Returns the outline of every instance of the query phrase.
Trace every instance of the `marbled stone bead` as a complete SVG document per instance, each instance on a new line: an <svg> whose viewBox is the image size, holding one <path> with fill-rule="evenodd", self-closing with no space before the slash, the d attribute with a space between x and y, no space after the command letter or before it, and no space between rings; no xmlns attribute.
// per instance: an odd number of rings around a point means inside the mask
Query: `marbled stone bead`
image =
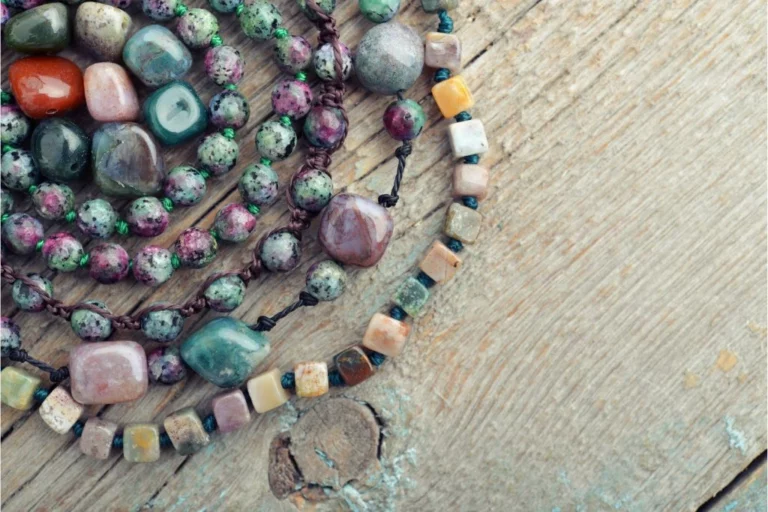
<svg viewBox="0 0 768 512"><path fill-rule="evenodd" d="M203 378L218 386L227 388L240 386L267 355L271 349L265 334L250 329L247 324L230 317L221 317L213 320L191 335L181 346L181 354L184 361Z"/></svg>
<svg viewBox="0 0 768 512"><path fill-rule="evenodd" d="M77 211L77 226L82 233L93 238L102 239L110 238L115 230L115 225L118 219L117 213L109 202L103 199L97 198L85 202L81 204Z"/></svg>
<svg viewBox="0 0 768 512"><path fill-rule="evenodd" d="M4 42L6 46L20 52L29 53L55 53L64 49L70 43L71 31L66 6L62 3L48 3L19 13L13 16L4 28Z"/></svg>
<svg viewBox="0 0 768 512"><path fill-rule="evenodd" d="M261 0L255 0L251 2L244 4L244 8L239 18L242 29L246 36L253 39L262 40L266 40L270 38L274 35L274 31L281 25L283 20L280 12L276 6L269 2Z"/></svg>
<svg viewBox="0 0 768 512"><path fill-rule="evenodd" d="M244 71L244 62L239 51L233 47L225 45L211 48L206 52L204 62L206 74L213 82L220 86L228 84L237 84L242 78Z"/></svg>
<svg viewBox="0 0 768 512"><path fill-rule="evenodd" d="M473 119L468 121L452 123L449 127L449 139L454 158L459 158L475 154L482 154L488 151L489 147L483 123L479 120Z"/></svg>
<svg viewBox="0 0 768 512"><path fill-rule="evenodd" d="M84 412L84 407L73 399L69 392L60 385L50 392L39 408L39 413L44 422L55 432L59 434L67 434L76 422Z"/></svg>
<svg viewBox="0 0 768 512"><path fill-rule="evenodd" d="M128 254L122 246L112 243L101 243L92 248L89 253L90 257L89 264L89 276L101 284L113 284L123 279L127 276L129 269L129 258Z"/></svg>
<svg viewBox="0 0 768 512"><path fill-rule="evenodd" d="M330 43L325 43L316 50L313 59L313 66L317 76L324 81L336 80L335 60L333 48ZM353 62L351 53L348 47L342 43L340 43L342 58L342 80L346 81L351 74L353 67Z"/></svg>
<svg viewBox="0 0 768 512"><path fill-rule="evenodd" d="M294 366L296 396L300 397L304 397L308 398L321 396L329 391L328 365L324 362L299 362Z"/></svg>
<svg viewBox="0 0 768 512"><path fill-rule="evenodd" d="M287 116L294 120L300 119L307 115L312 106L312 92L310 86L305 82L292 79L287 79L280 82L273 88L271 97L273 109L276 114L280 116Z"/></svg>
<svg viewBox="0 0 768 512"><path fill-rule="evenodd" d="M92 150L92 165L94 180L104 194L123 197L137 197L156 194L161 191L165 175L164 162L154 137L140 125L133 123L109 123L100 127L93 135Z"/></svg>
<svg viewBox="0 0 768 512"><path fill-rule="evenodd" d="M354 386L366 380L374 374L375 370L370 360L363 350L358 347L351 347L336 355L334 359L335 366L345 384L349 386Z"/></svg>
<svg viewBox="0 0 768 512"><path fill-rule="evenodd" d="M9 189L19 191L27 191L29 187L37 183L40 178L40 174L31 152L19 149L15 149L2 155L0 162L2 184Z"/></svg>
<svg viewBox="0 0 768 512"><path fill-rule="evenodd" d="M11 350L18 349L21 347L21 334L19 326L11 319L7 317L0 317L0 346L2 357L7 357Z"/></svg>
<svg viewBox="0 0 768 512"><path fill-rule="evenodd" d="M22 310L28 312L39 312L45 310L45 302L40 293L20 280L16 280L13 284L12 291L12 297L17 307ZM53 296L53 285L48 279L38 274L31 273L26 276L41 288L49 295Z"/></svg>
<svg viewBox="0 0 768 512"><path fill-rule="evenodd" d="M31 9L44 3L44 0L6 0L5 5L12 9L27 10Z"/></svg>
<svg viewBox="0 0 768 512"><path fill-rule="evenodd" d="M341 263L364 267L374 266L383 255L392 235L394 224L390 215L384 207L364 197L351 194L339 194L333 198L323 212L319 229L319 242L328 255Z"/></svg>
<svg viewBox="0 0 768 512"><path fill-rule="evenodd" d="M158 426L153 424L129 424L124 427L123 434L123 456L126 461L136 463L147 463L157 461L160 457L160 431Z"/></svg>
<svg viewBox="0 0 768 512"><path fill-rule="evenodd" d="M460 74L439 82L432 87L432 95L441 112L445 118L450 118L455 116L461 112L469 110L474 104L474 100L470 90L466 82Z"/></svg>
<svg viewBox="0 0 768 512"><path fill-rule="evenodd" d="M389 95L409 89L421 73L423 66L424 50L422 41L418 34L411 28L395 22L391 22L377 26L368 31L360 42L358 48L355 63L355 67L358 79L365 88L372 92Z"/></svg>
<svg viewBox="0 0 768 512"><path fill-rule="evenodd" d="M77 108L83 104L85 100L82 73L75 63L65 58L52 56L35 56L17 60L8 67L8 77L14 97L22 111L29 117L36 119L41 119L63 114Z"/></svg>
<svg viewBox="0 0 768 512"><path fill-rule="evenodd" d="M15 105L2 105L0 108L0 142L14 146L20 145L26 138L30 130L30 121L23 113L19 107Z"/></svg>
<svg viewBox="0 0 768 512"><path fill-rule="evenodd" d="M292 234L288 232L282 232L269 235L262 246L260 254L261 260L266 268L273 272L286 272L291 270L299 264L301 256L301 248L299 240Z"/></svg>
<svg viewBox="0 0 768 512"><path fill-rule="evenodd" d="M174 145L182 143L203 133L207 126L207 111L193 88L186 82L176 81L167 84L150 95L146 100L143 108L146 124L163 145Z"/></svg>
<svg viewBox="0 0 768 512"><path fill-rule="evenodd" d="M389 105L385 111L383 119L384 127L392 138L399 141L403 141L415 139L422 131L426 122L426 116L422 108L416 101L409 99L404 99L393 102Z"/></svg>
<svg viewBox="0 0 768 512"><path fill-rule="evenodd" d="M2 240L4 244L11 252L21 255L26 255L34 253L38 242L43 240L44 232L42 224L38 220L33 217L23 213L17 213L10 215L2 225Z"/></svg>
<svg viewBox="0 0 768 512"><path fill-rule="evenodd" d="M31 374L20 368L12 366L6 366L0 373L0 398L3 404L18 410L27 410L31 409L35 402L34 397L35 392L39 387L41 383L41 379Z"/></svg>
<svg viewBox="0 0 768 512"><path fill-rule="evenodd" d="M208 231L193 227L185 230L181 233L174 246L174 251L178 257L182 265L191 268L202 268L208 265L215 259L218 249L218 244L216 240Z"/></svg>
<svg viewBox="0 0 768 512"><path fill-rule="evenodd" d="M175 17L175 10L179 4L179 0L142 0L142 11L152 20L161 22L170 20Z"/></svg>
<svg viewBox="0 0 768 512"><path fill-rule="evenodd" d="M442 284L450 280L455 274L462 264L462 260L452 251L440 241L435 241L419 264L419 268L427 275L438 284Z"/></svg>
<svg viewBox="0 0 768 512"><path fill-rule="evenodd" d="M397 289L392 299L393 303L399 306L409 315L415 318L423 314L423 309L429 298L429 291L424 285L415 278L409 277Z"/></svg>
<svg viewBox="0 0 768 512"><path fill-rule="evenodd" d="M73 211L75 202L74 194L69 186L60 184L47 182L42 184L31 194L32 202L38 215L45 219L54 220L62 220L68 212Z"/></svg>
<svg viewBox="0 0 768 512"><path fill-rule="evenodd" d="M193 49L201 49L209 46L214 35L218 33L219 25L216 16L206 9L195 8L191 8L179 18L176 30L181 40L189 47Z"/></svg>
<svg viewBox="0 0 768 512"><path fill-rule="evenodd" d="M297 136L292 126L288 126L276 121L267 121L261 125L256 135L256 147L258 152L264 157L274 161L280 161L286 159L293 151L297 143Z"/></svg>
<svg viewBox="0 0 768 512"><path fill-rule="evenodd" d="M123 50L123 59L128 68L146 85L150 87L158 87L183 77L192 65L192 57L190 52L178 38L168 29L159 25L149 25L136 32L126 43Z"/></svg>
<svg viewBox="0 0 768 512"><path fill-rule="evenodd" d="M213 96L209 103L210 122L218 128L231 128L236 130L246 125L250 115L250 108L247 100L239 91L225 90Z"/></svg>
<svg viewBox="0 0 768 512"><path fill-rule="evenodd" d="M84 250L82 244L74 236L67 232L59 232L51 235L45 240L41 252L48 268L58 271L67 272L71 272L77 269L84 254Z"/></svg>
<svg viewBox="0 0 768 512"><path fill-rule="evenodd" d="M113 331L111 321L99 313L85 309L78 309L72 312L70 320L70 324L75 334L83 340L88 342L103 341L110 337ZM110 313L111 313L105 303L95 300L88 300L84 303L94 305Z"/></svg>
<svg viewBox="0 0 768 512"><path fill-rule="evenodd" d="M40 173L47 178L54 181L71 181L81 178L87 169L90 150L90 140L83 130L71 120L57 118L42 121L34 130L31 137L31 150Z"/></svg>
<svg viewBox="0 0 768 512"><path fill-rule="evenodd" d="M246 167L238 183L238 189L243 199L246 203L255 205L261 207L269 206L275 202L278 196L278 177L274 170L269 166L257 162Z"/></svg>
<svg viewBox="0 0 768 512"><path fill-rule="evenodd" d="M5 24L9 21L10 17L10 11L6 4L2 3L1 5L0 3L0 25L5 26Z"/></svg>
<svg viewBox="0 0 768 512"><path fill-rule="evenodd" d="M142 237L153 237L159 235L164 232L168 225L169 221L169 214L163 206L158 198L150 196L146 196L137 199L130 203L126 216L126 221L128 224L132 234Z"/></svg>
<svg viewBox="0 0 768 512"><path fill-rule="evenodd" d="M209 0L208 2L211 7L218 12L223 13L231 13L235 12L237 8L244 1L240 0Z"/></svg>
<svg viewBox="0 0 768 512"><path fill-rule="evenodd" d="M155 341L163 343L167 343L176 339L182 331L184 324L184 318L178 310L173 310L167 309L165 310L152 311L143 315L141 319L141 332L148 338Z"/></svg>
<svg viewBox="0 0 768 512"><path fill-rule="evenodd" d="M400 7L400 0L359 0L359 7L361 12L365 18L374 23L383 23L392 19L397 13Z"/></svg>
<svg viewBox="0 0 768 512"><path fill-rule="evenodd" d="M83 404L113 404L136 400L144 395L148 386L147 360L144 350L138 343L131 341L113 341L100 343L82 344L71 350L69 361L70 380L73 398Z"/></svg>
<svg viewBox="0 0 768 512"><path fill-rule="evenodd" d="M201 142L197 150L197 157L201 168L209 172L211 175L218 176L228 173L236 165L239 154L239 148L236 141L228 138L221 133L215 132L206 136Z"/></svg>
<svg viewBox="0 0 768 512"><path fill-rule="evenodd" d="M455 73L459 72L461 68L461 41L456 35L437 32L431 32L426 35L425 50L425 63L428 67L437 68L445 68Z"/></svg>
<svg viewBox="0 0 768 512"><path fill-rule="evenodd" d="M193 167L186 165L182 165L172 169L169 173L164 185L164 193L175 205L182 206L190 206L199 203L203 198L207 191L207 187L205 179L201 173Z"/></svg>
<svg viewBox="0 0 768 512"><path fill-rule="evenodd" d="M14 205L14 201L13 197L9 191L5 189L0 189L0 215L10 215L13 210Z"/></svg>
<svg viewBox="0 0 768 512"><path fill-rule="evenodd" d="M148 366L148 374L151 382L169 385L175 384L186 378L187 373L178 348L173 346L165 346L154 350L148 354L147 358Z"/></svg>
<svg viewBox="0 0 768 512"><path fill-rule="evenodd" d="M343 139L347 132L347 122L341 109L317 105L311 109L306 118L304 125L304 134L310 144L316 147L325 148L331 148L339 144Z"/></svg>
<svg viewBox="0 0 768 512"><path fill-rule="evenodd" d="M173 275L174 271L171 252L164 248L158 246L148 245L139 250L134 259L132 269L134 278L139 282L148 286L157 286L167 281Z"/></svg>
<svg viewBox="0 0 768 512"><path fill-rule="evenodd" d="M242 279L236 275L227 275L219 278L212 282L206 289L204 294L208 307L214 311L223 312L229 312L237 308L242 302L245 296L246 286Z"/></svg>
<svg viewBox="0 0 768 512"><path fill-rule="evenodd" d="M324 260L314 264L308 269L306 277L306 290L315 297L322 301L331 301L341 296L344 292L347 280L347 274L341 266L330 260Z"/></svg>
<svg viewBox="0 0 768 512"><path fill-rule="evenodd" d="M312 47L306 39L300 36L291 36L276 40L274 48L274 55L278 68L284 73L293 75L308 68L312 62Z"/></svg>
<svg viewBox="0 0 768 512"><path fill-rule="evenodd" d="M98 460L104 460L109 457L113 441L118 425L115 423L98 418L92 417L85 422L82 435L79 442L79 446L82 453Z"/></svg>
<svg viewBox="0 0 768 512"><path fill-rule="evenodd" d="M487 198L489 179L489 172L485 167L473 164L460 164L455 167L453 175L453 197L458 198L466 196L476 197L479 201Z"/></svg>
<svg viewBox="0 0 768 512"><path fill-rule="evenodd" d="M410 331L410 325L380 313L375 313L371 319L364 335L362 343L364 347L389 357L395 357L401 353Z"/></svg>
<svg viewBox="0 0 768 512"><path fill-rule="evenodd" d="M260 414L270 411L286 403L290 398L290 393L282 387L280 369L275 368L248 380L247 387L248 392L255 411Z"/></svg>
<svg viewBox="0 0 768 512"><path fill-rule="evenodd" d="M336 0L315 0L316 3L320 10L327 15L331 15L336 7ZM306 0L296 0L299 7L302 12L306 15L309 20L313 21L317 21L317 16L309 7Z"/></svg>
<svg viewBox="0 0 768 512"><path fill-rule="evenodd" d="M140 107L136 91L126 70L118 64L103 62L93 64L86 69L84 76L86 102L90 115L97 121L105 122L124 121L133 121L139 118Z"/></svg>
<svg viewBox="0 0 768 512"><path fill-rule="evenodd" d="M315 213L319 212L330 202L333 192L333 182L331 177L326 172L316 169L306 169L298 174L291 182L291 197L295 205L305 210Z"/></svg>
<svg viewBox="0 0 768 512"><path fill-rule="evenodd" d="M234 389L213 398L211 403L212 411L216 420L219 432L223 434L235 431L245 426L250 422L251 416L245 396L242 391L238 389Z"/></svg>
<svg viewBox="0 0 768 512"><path fill-rule="evenodd" d="M452 203L447 212L444 227L444 233L448 236L458 240L466 244L470 244L474 243L479 234L483 218L481 214L477 211L457 203Z"/></svg>
<svg viewBox="0 0 768 512"><path fill-rule="evenodd" d="M121 59L122 53L132 27L131 17L122 9L104 3L90 2L85 2L77 8L75 20L75 32L77 41L91 52L100 60L117 61Z"/></svg>
<svg viewBox="0 0 768 512"><path fill-rule="evenodd" d="M447 11L455 9L459 5L459 0L421 0L423 10L426 12L431 13L437 12L441 10L445 10Z"/></svg>
<svg viewBox="0 0 768 512"><path fill-rule="evenodd" d="M170 414L164 421L164 427L174 447L179 455L189 455L198 451L210 443L210 436L206 431L200 418L193 407L188 407Z"/></svg>
<svg viewBox="0 0 768 512"><path fill-rule="evenodd" d="M256 217L248 210L246 206L240 203L232 203L222 208L217 214L214 223L214 228L217 234L220 239L228 242L239 243L245 241L253 231L256 225Z"/></svg>

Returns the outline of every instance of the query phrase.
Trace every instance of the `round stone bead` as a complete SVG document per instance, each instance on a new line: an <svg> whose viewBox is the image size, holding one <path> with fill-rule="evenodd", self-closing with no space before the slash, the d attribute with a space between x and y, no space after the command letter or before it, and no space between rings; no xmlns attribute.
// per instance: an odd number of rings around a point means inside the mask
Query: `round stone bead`
<svg viewBox="0 0 768 512"><path fill-rule="evenodd" d="M236 275L226 275L217 279L210 284L204 293L208 305L212 310L220 312L230 312L239 306L243 301L245 296L246 286L242 279Z"/></svg>
<svg viewBox="0 0 768 512"><path fill-rule="evenodd" d="M18 213L10 215L2 225L2 240L5 246L15 254L26 255L34 253L38 242L42 240L44 235L43 225L38 220L33 217L23 213Z"/></svg>
<svg viewBox="0 0 768 512"><path fill-rule="evenodd" d="M181 40L189 47L195 49L201 49L209 46L212 38L219 30L219 25L216 16L206 9L195 8L191 8L179 18L177 26L177 32Z"/></svg>
<svg viewBox="0 0 768 512"><path fill-rule="evenodd" d="M264 157L274 161L280 161L286 159L293 151L297 143L297 136L292 126L288 126L276 121L266 121L258 130L256 136L256 147L258 152Z"/></svg>
<svg viewBox="0 0 768 512"><path fill-rule="evenodd" d="M190 206L199 203L205 195L207 190L206 182L202 174L195 168L187 165L184 165L173 168L169 173L164 186L164 193L175 205L184 206Z"/></svg>
<svg viewBox="0 0 768 512"><path fill-rule="evenodd" d="M113 329L111 321L103 316L99 313L85 309L78 309L71 313L70 324L75 334L83 340L88 342L103 341L107 339L111 336ZM84 303L96 306L110 313L112 313L103 302L95 300L88 300Z"/></svg>
<svg viewBox="0 0 768 512"><path fill-rule="evenodd" d="M240 203L232 203L221 209L217 214L214 224L214 228L217 234L220 239L228 242L239 243L245 241L253 231L256 225L256 217L248 210L246 206Z"/></svg>
<svg viewBox="0 0 768 512"><path fill-rule="evenodd" d="M213 82L220 86L228 84L237 84L241 79L244 72L244 62L239 51L233 47L225 45L211 48L205 54L204 62L206 74Z"/></svg>
<svg viewBox="0 0 768 512"><path fill-rule="evenodd" d="M269 206L275 202L278 196L278 177L274 170L269 166L257 162L246 167L238 184L238 189L243 199L246 203L255 205L261 207Z"/></svg>
<svg viewBox="0 0 768 512"><path fill-rule="evenodd" d="M365 18L374 23L383 23L392 19L397 13L400 7L400 0L359 0L359 7L361 12Z"/></svg>
<svg viewBox="0 0 768 512"><path fill-rule="evenodd" d="M10 11L8 7L7 7L5 3L1 3L3 4L0 4L0 25L4 26L9 20L10 18Z"/></svg>
<svg viewBox="0 0 768 512"><path fill-rule="evenodd" d="M145 313L141 319L141 332L148 338L157 342L166 343L173 341L179 336L183 328L184 322L184 318L178 310L159 310Z"/></svg>
<svg viewBox="0 0 768 512"><path fill-rule="evenodd" d="M291 36L280 39L276 39L274 51L275 60L278 67L284 73L293 75L308 68L312 61L313 52L310 43L304 38L300 36Z"/></svg>
<svg viewBox="0 0 768 512"><path fill-rule="evenodd" d="M154 237L164 232L168 225L169 221L169 214L163 206L161 202L157 197L147 196L136 199L129 204L126 219L132 234L142 237Z"/></svg>
<svg viewBox="0 0 768 512"><path fill-rule="evenodd" d="M0 176L3 186L11 190L26 191L30 186L35 184L39 181L40 177L38 169L33 159L31 152L23 150L15 149L2 155L0 162Z"/></svg>
<svg viewBox="0 0 768 512"><path fill-rule="evenodd" d="M40 5L44 3L44 0L8 0L4 3L10 8L22 10L28 10Z"/></svg>
<svg viewBox="0 0 768 512"><path fill-rule="evenodd" d="M41 183L31 196L36 211L41 217L51 220L59 220L64 219L67 213L74 210L75 198L71 188L63 184L51 183Z"/></svg>
<svg viewBox="0 0 768 512"><path fill-rule="evenodd" d="M376 26L367 32L359 44L356 56L355 67L358 79L365 88L372 92L386 95L390 95L409 89L421 73L424 62L424 45L419 35L411 28L395 22Z"/></svg>
<svg viewBox="0 0 768 512"><path fill-rule="evenodd" d="M7 317L0 317L0 349L3 357L7 357L11 350L18 349L21 347L20 328L13 320Z"/></svg>
<svg viewBox="0 0 768 512"><path fill-rule="evenodd" d="M133 261L132 270L134 278L139 282L148 286L157 286L167 281L173 275L174 271L171 252L164 248L157 246L149 245L142 248L136 255Z"/></svg>
<svg viewBox="0 0 768 512"><path fill-rule="evenodd" d="M342 295L345 289L347 280L347 274L341 266L330 260L325 260L312 265L307 272L306 281L306 290L318 299L322 301L332 301Z"/></svg>
<svg viewBox="0 0 768 512"><path fill-rule="evenodd" d="M396 101L390 104L385 111L383 119L385 128L392 138L399 141L405 141L414 139L420 134L424 127L426 121L426 117L422 108L416 101L409 99L405 99Z"/></svg>
<svg viewBox="0 0 768 512"><path fill-rule="evenodd" d="M256 0L250 3L246 4L239 18L242 30L250 38L260 40L266 40L272 37L276 28L282 25L282 16L279 10L270 2L260 0Z"/></svg>
<svg viewBox="0 0 768 512"><path fill-rule="evenodd" d="M223 13L230 13L235 12L237 8L242 3L242 0L209 0L209 4L212 8L218 12Z"/></svg>
<svg viewBox="0 0 768 512"><path fill-rule="evenodd" d="M157 21L166 21L175 17L175 10L179 3L179 0L142 0L142 11L151 19Z"/></svg>
<svg viewBox="0 0 768 512"><path fill-rule="evenodd" d="M151 382L156 383L171 385L179 382L185 378L187 374L186 368L181 358L178 347L169 346L156 349L147 355L148 375Z"/></svg>
<svg viewBox="0 0 768 512"><path fill-rule="evenodd" d="M301 249L299 240L292 234L288 232L281 232L269 235L262 246L260 253L260 257L262 262L267 269L274 272L286 272L291 270L299 264L301 255Z"/></svg>
<svg viewBox="0 0 768 512"><path fill-rule="evenodd" d="M247 100L239 91L226 90L217 94L212 97L209 104L210 120L213 125L220 129L225 128L239 129L247 123L250 115L250 108Z"/></svg>
<svg viewBox="0 0 768 512"><path fill-rule="evenodd" d="M0 215L11 214L14 205L14 201L13 197L9 191L5 189L0 189Z"/></svg>
<svg viewBox="0 0 768 512"><path fill-rule="evenodd" d="M313 66L318 78L324 81L336 80L335 61L332 44L325 43L316 50L313 60ZM353 63L351 53L348 47L340 42L342 57L342 79L347 80L351 74L353 67Z"/></svg>
<svg viewBox="0 0 768 512"><path fill-rule="evenodd" d="M316 3L320 10L327 15L332 14L336 6L336 0L315 0ZM306 15L309 20L314 21L318 18L316 14L309 7L306 0L297 0L300 10Z"/></svg>
<svg viewBox="0 0 768 512"><path fill-rule="evenodd" d="M27 285L20 280L16 280L13 285L12 290L12 297L16 305L22 310L28 312L39 312L45 310L45 302L42 295L35 289ZM53 285L49 280L38 274L32 273L27 275L36 285L44 290L48 295L53 296Z"/></svg>
<svg viewBox="0 0 768 512"><path fill-rule="evenodd" d="M30 130L30 121L23 113L19 107L14 105L3 105L0 109L0 140L3 144L7 144L15 146L21 144L26 138Z"/></svg>
<svg viewBox="0 0 768 512"><path fill-rule="evenodd" d="M71 272L77 269L80 265L81 259L85 253L82 244L72 234L65 232L60 232L50 235L45 241L42 248L42 255L48 267L53 270L65 272Z"/></svg>
<svg viewBox="0 0 768 512"><path fill-rule="evenodd" d="M197 157L200 164L201 168L207 171L214 176L219 176L228 173L236 164L239 153L239 148L237 142L224 136L222 133L215 132L206 136L199 145L197 151Z"/></svg>
<svg viewBox="0 0 768 512"><path fill-rule="evenodd" d="M193 227L187 229L181 233L174 246L174 250L180 261L183 266L194 268L203 268L212 262L216 257L218 246L216 239L208 231Z"/></svg>
<svg viewBox="0 0 768 512"><path fill-rule="evenodd" d="M42 121L34 130L31 137L31 150L36 163L41 174L52 181L71 181L81 178L87 169L90 152L90 140L83 130L73 122L67 119L55 118Z"/></svg>
<svg viewBox="0 0 768 512"><path fill-rule="evenodd" d="M322 210L328 203L332 197L333 189L333 185L332 178L325 172L315 169L306 169L298 174L292 181L291 186L291 196L295 205L310 212L316 213Z"/></svg>
<svg viewBox="0 0 768 512"><path fill-rule="evenodd" d="M79 229L82 233L93 238L102 239L109 238L114 233L116 223L118 219L117 213L109 202L103 199L97 198L85 202L78 208L76 221Z"/></svg>
<svg viewBox="0 0 768 512"><path fill-rule="evenodd" d="M305 120L304 127L304 134L310 144L317 147L326 148L330 148L339 144L346 134L347 130L347 123L341 109L317 105L311 109Z"/></svg>
<svg viewBox="0 0 768 512"><path fill-rule="evenodd" d="M312 107L312 92L310 87L307 83L297 80L287 79L278 83L273 89L271 98L274 112L280 116L284 115L294 120L300 119L306 116Z"/></svg>
<svg viewBox="0 0 768 512"><path fill-rule="evenodd" d="M131 17L122 8L112 5L104 5L109 2L89 2L82 4L77 10L75 20L75 31L78 42L92 53L101 61L119 61L125 44L132 27Z"/></svg>
<svg viewBox="0 0 768 512"><path fill-rule="evenodd" d="M90 249L89 271L89 275L98 282L104 284L113 284L123 279L127 276L129 269L129 258L128 254L122 246L112 243L102 243Z"/></svg>

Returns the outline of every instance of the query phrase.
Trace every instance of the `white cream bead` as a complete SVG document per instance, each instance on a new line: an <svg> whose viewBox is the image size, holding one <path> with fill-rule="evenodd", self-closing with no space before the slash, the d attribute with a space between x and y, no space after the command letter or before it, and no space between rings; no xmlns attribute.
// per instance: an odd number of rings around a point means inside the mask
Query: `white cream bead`
<svg viewBox="0 0 768 512"><path fill-rule="evenodd" d="M449 127L449 137L454 157L459 158L475 154L481 154L487 152L489 148L488 142L482 121L473 118L472 120L452 123Z"/></svg>

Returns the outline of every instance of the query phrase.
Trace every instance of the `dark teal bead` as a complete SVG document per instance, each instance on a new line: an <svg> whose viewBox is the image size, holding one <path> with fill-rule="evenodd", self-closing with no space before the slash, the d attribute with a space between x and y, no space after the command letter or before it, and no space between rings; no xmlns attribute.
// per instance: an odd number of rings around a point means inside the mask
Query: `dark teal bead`
<svg viewBox="0 0 768 512"><path fill-rule="evenodd" d="M390 315L393 319L401 321L406 318L407 315L403 309L399 306L393 306L390 310Z"/></svg>
<svg viewBox="0 0 768 512"><path fill-rule="evenodd" d="M477 209L478 207L478 201L476 197L470 196L466 196L462 198L462 203L466 206L473 209Z"/></svg>
<svg viewBox="0 0 768 512"><path fill-rule="evenodd" d="M470 155L464 158L464 163L471 164L477 164L479 161L479 155L474 154L476 155Z"/></svg>
<svg viewBox="0 0 768 512"><path fill-rule="evenodd" d="M177 81L170 83L159 89L149 96L145 102L143 107L146 124L163 145L174 145L182 143L201 134L205 131L208 119L206 109L193 88L186 82Z"/></svg>
<svg viewBox="0 0 768 512"><path fill-rule="evenodd" d="M429 276L425 273L421 272L417 275L416 279L426 288L430 288L434 286L435 285L435 281Z"/></svg>
<svg viewBox="0 0 768 512"><path fill-rule="evenodd" d="M41 174L52 181L71 181L83 177L87 168L90 151L90 140L83 130L70 120L59 118L43 120L34 130L31 137L31 149L34 159Z"/></svg>
<svg viewBox="0 0 768 512"><path fill-rule="evenodd" d="M385 361L386 360L386 356L380 353L371 351L369 354L369 359L374 366L378 367L382 365Z"/></svg>
<svg viewBox="0 0 768 512"><path fill-rule="evenodd" d="M400 0L359 0L359 7L361 12L365 18L374 23L383 23L392 19L397 13L400 7Z"/></svg>
<svg viewBox="0 0 768 512"><path fill-rule="evenodd" d="M457 253L463 250L463 244L458 240L451 238L448 242L447 246L452 252Z"/></svg>
<svg viewBox="0 0 768 512"><path fill-rule="evenodd" d="M136 32L128 41L123 50L123 59L128 68L146 85L150 87L158 87L183 77L192 66L192 55L183 43L168 29L159 25L149 25Z"/></svg>

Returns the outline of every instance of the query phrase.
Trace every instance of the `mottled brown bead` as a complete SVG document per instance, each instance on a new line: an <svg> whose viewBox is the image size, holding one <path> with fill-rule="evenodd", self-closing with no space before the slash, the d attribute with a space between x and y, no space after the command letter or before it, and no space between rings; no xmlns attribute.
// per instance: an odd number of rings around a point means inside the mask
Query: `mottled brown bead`
<svg viewBox="0 0 768 512"><path fill-rule="evenodd" d="M374 367L365 353L358 347L352 347L343 351L335 356L335 362L336 368L346 385L353 386L358 384L366 380L374 374Z"/></svg>

